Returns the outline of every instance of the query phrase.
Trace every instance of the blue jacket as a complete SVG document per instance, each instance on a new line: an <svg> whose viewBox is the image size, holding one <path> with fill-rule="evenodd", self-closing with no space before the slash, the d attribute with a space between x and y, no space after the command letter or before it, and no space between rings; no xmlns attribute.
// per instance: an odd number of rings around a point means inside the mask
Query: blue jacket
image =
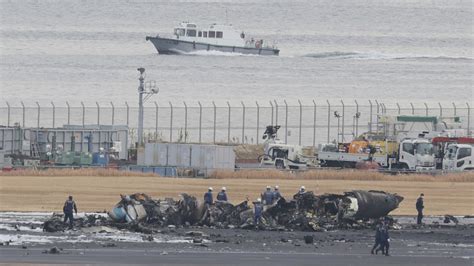
<svg viewBox="0 0 474 266"><path fill-rule="evenodd" d="M227 192L222 191L220 192L219 192L216 199L219 201L227 201L228 199L226 193Z"/></svg>
<svg viewBox="0 0 474 266"><path fill-rule="evenodd" d="M212 192L206 192L204 195L204 202L207 204L213 204L213 199Z"/></svg>
<svg viewBox="0 0 474 266"><path fill-rule="evenodd" d="M263 209L263 205L260 203L254 203L254 212L256 217L260 217L262 215Z"/></svg>
<svg viewBox="0 0 474 266"><path fill-rule="evenodd" d="M381 227L380 232L380 239L383 243L384 242L388 241L389 237L388 226L385 225Z"/></svg>
<svg viewBox="0 0 474 266"><path fill-rule="evenodd" d="M277 200L281 198L281 194L280 194L279 190L276 190L272 193L275 194L273 196L274 200Z"/></svg>
<svg viewBox="0 0 474 266"><path fill-rule="evenodd" d="M274 193L270 191L265 191L262 195L262 200L264 200L266 205L270 205L273 204L274 197Z"/></svg>
<svg viewBox="0 0 474 266"><path fill-rule="evenodd" d="M381 241L381 231L382 225L378 224L376 227L376 231L375 236L376 241L379 242Z"/></svg>
<svg viewBox="0 0 474 266"><path fill-rule="evenodd" d="M77 208L75 202L72 200L67 200L64 205L63 210L66 213L72 213L73 211L74 210L77 214Z"/></svg>

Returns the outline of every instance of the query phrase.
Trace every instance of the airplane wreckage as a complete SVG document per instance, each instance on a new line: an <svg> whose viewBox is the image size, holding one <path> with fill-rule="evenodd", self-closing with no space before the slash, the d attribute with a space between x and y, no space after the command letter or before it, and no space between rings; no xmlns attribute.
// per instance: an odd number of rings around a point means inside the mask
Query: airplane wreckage
<svg viewBox="0 0 474 266"><path fill-rule="evenodd" d="M292 200L281 198L274 204L265 206L260 222L255 226L254 221L254 210L249 204L248 200L244 201L237 205L226 202L217 201L213 205L207 206L201 201L185 193L181 194L179 200L174 200L170 198L155 200L145 194L139 193L127 196L121 195L121 199L108 214L109 218L92 214L74 221L76 227L100 226L105 225L145 233L151 233L162 227L171 226L206 226L218 228L239 228L246 229L257 228L263 230L284 230L325 231L340 228L363 228L371 225L369 219L377 219L385 216L398 207L403 197L396 194L392 194L381 191L369 191L355 190L341 194L332 194L316 195L311 191L295 194ZM62 221L60 216L54 216L43 224L44 231L52 232L65 230L66 226Z"/></svg>

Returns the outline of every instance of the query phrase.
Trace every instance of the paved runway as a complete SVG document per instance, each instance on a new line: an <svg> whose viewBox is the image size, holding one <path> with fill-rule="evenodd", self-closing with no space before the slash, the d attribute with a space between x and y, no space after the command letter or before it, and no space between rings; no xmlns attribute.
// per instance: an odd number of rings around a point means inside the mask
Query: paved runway
<svg viewBox="0 0 474 266"><path fill-rule="evenodd" d="M472 257L446 257L441 255L415 255L403 254L386 257L367 254L345 254L343 250L333 253L282 253L260 252L167 252L154 249L121 249L117 248L109 249L66 249L60 254L43 254L44 249L36 248L22 249L18 247L0 248L0 262L5 263L16 263L21 264L25 263L56 264L147 264L174 265L269 265L273 266L278 265L406 265L473 265Z"/></svg>

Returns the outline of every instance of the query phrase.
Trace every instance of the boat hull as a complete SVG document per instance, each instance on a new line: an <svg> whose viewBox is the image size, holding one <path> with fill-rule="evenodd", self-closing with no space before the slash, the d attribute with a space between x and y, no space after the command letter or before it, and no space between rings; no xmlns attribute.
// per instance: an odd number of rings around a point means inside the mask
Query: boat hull
<svg viewBox="0 0 474 266"><path fill-rule="evenodd" d="M279 55L279 49L265 48L240 47L234 46L229 46L217 45L194 42L185 41L181 40L158 37L153 37L147 36L146 39L147 41L151 41L157 50L159 54L177 54L188 53L196 51L216 51L225 52L246 54L263 55Z"/></svg>

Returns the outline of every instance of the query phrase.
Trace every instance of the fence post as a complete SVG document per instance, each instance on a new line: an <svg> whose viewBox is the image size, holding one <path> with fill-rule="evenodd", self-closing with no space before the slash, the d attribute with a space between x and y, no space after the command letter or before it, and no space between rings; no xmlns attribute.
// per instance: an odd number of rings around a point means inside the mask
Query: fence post
<svg viewBox="0 0 474 266"><path fill-rule="evenodd" d="M52 128L55 128L55 106L53 102L54 101L51 101L52 109Z"/></svg>
<svg viewBox="0 0 474 266"><path fill-rule="evenodd" d="M457 114L457 107L454 102L452 104L454 108L454 116L458 115Z"/></svg>
<svg viewBox="0 0 474 266"><path fill-rule="evenodd" d="M273 123L274 113L273 105L272 101L269 101L271 108L271 124L273 127Z"/></svg>
<svg viewBox="0 0 474 266"><path fill-rule="evenodd" d="M100 106L98 102L96 100L97 110L97 125L100 125Z"/></svg>
<svg viewBox="0 0 474 266"><path fill-rule="evenodd" d="M169 101L170 109L170 127L169 132L170 136L169 138L169 142L172 143L172 137L173 121L173 106L171 102L172 101Z"/></svg>
<svg viewBox="0 0 474 266"><path fill-rule="evenodd" d="M412 115L416 114L415 113L415 111L413 103L410 102L411 107L412 111Z"/></svg>
<svg viewBox="0 0 474 266"><path fill-rule="evenodd" d="M316 140L315 142L316 134L316 122L317 108L315 100L313 98L313 108L314 106L313 113L313 148L315 148L315 144Z"/></svg>
<svg viewBox="0 0 474 266"><path fill-rule="evenodd" d="M424 103L425 107L425 111L427 117L428 116L429 110L427 103Z"/></svg>
<svg viewBox="0 0 474 266"><path fill-rule="evenodd" d="M380 106L377 99L376 101L375 99L375 102L377 106L377 110L376 123L376 132L378 135L379 125L379 120Z"/></svg>
<svg viewBox="0 0 474 266"><path fill-rule="evenodd" d="M331 107L330 103L327 99L328 111L328 119L327 134L327 143L330 143L330 120L331 114L330 116L331 109L330 111Z"/></svg>
<svg viewBox="0 0 474 266"><path fill-rule="evenodd" d="M126 110L127 116L126 114L126 119L127 123L126 121L127 127L129 127L129 107L128 102L125 102L126 108L127 112Z"/></svg>
<svg viewBox="0 0 474 266"><path fill-rule="evenodd" d="M471 135L470 126L470 110L471 110L470 106L468 102L466 102L468 114L467 112L467 129L468 133L467 131L469 137L471 137L472 133Z"/></svg>
<svg viewBox="0 0 474 266"><path fill-rule="evenodd" d="M279 107L277 102L278 101L274 100L275 106L275 125L278 125L278 107Z"/></svg>
<svg viewBox="0 0 474 266"><path fill-rule="evenodd" d="M8 101L6 101L7 109L7 127L11 126L10 125L10 114L11 110L10 105Z"/></svg>
<svg viewBox="0 0 474 266"><path fill-rule="evenodd" d="M215 145L216 141L216 116L217 112L215 103L216 102L212 101L214 114L213 127L213 142Z"/></svg>
<svg viewBox="0 0 474 266"><path fill-rule="evenodd" d="M258 103L258 101L256 101L257 111L257 117L256 119L257 123L256 127L257 126L256 133L257 137L256 135L256 143L258 146L259 142L259 115L260 107Z"/></svg>
<svg viewBox="0 0 474 266"><path fill-rule="evenodd" d="M114 124L115 116L115 108L113 103L112 101L110 102L112 109L112 115L111 120L112 128L114 128L114 126L115 122Z"/></svg>
<svg viewBox="0 0 474 266"><path fill-rule="evenodd" d="M288 105L286 100L284 100L285 108L285 144L287 144L288 130Z"/></svg>
<svg viewBox="0 0 474 266"><path fill-rule="evenodd" d="M246 112L245 108L246 108L242 100L241 103L241 104L243 108L242 121L242 136L241 143L244 144L245 132L245 110Z"/></svg>
<svg viewBox="0 0 474 266"><path fill-rule="evenodd" d="M40 110L40 105L37 101L36 104L38 109L37 120L37 126L38 130L40 126L40 114L41 108Z"/></svg>
<svg viewBox="0 0 474 266"><path fill-rule="evenodd" d="M23 127L25 127L25 106L23 102L24 101L21 101L22 109L22 117Z"/></svg>
<svg viewBox="0 0 474 266"><path fill-rule="evenodd" d="M385 104L386 103L381 103L382 109L382 113L385 114L387 113L387 108Z"/></svg>
<svg viewBox="0 0 474 266"><path fill-rule="evenodd" d="M83 102L81 100L82 112L82 127L85 128L85 107Z"/></svg>
<svg viewBox="0 0 474 266"><path fill-rule="evenodd" d="M68 102L69 101L66 101L67 111L67 124L70 125L70 106Z"/></svg>
<svg viewBox="0 0 474 266"><path fill-rule="evenodd" d="M227 100L228 112L228 135L227 133L228 137L228 145L230 142L230 136L231 120L231 107L229 102Z"/></svg>
<svg viewBox="0 0 474 266"><path fill-rule="evenodd" d="M370 111L369 126L369 132L372 132L372 128L373 116L373 105L370 99L369 101L370 107Z"/></svg>
<svg viewBox="0 0 474 266"><path fill-rule="evenodd" d="M156 101L154 101L155 109L155 141L159 140L158 139L158 125L159 115L158 117L159 113L159 107Z"/></svg>
<svg viewBox="0 0 474 266"><path fill-rule="evenodd" d="M345 140L345 105L343 101L344 100L341 100L342 108L342 125L341 142L344 142Z"/></svg>
<svg viewBox="0 0 474 266"><path fill-rule="evenodd" d="M302 105L300 100L298 98L299 108L299 145L301 145L302 135Z"/></svg>
<svg viewBox="0 0 474 266"><path fill-rule="evenodd" d="M357 100L354 100L356 105L356 112L355 127L355 137L359 136L358 135L358 131L359 123L358 123L360 115L359 108L359 106Z"/></svg>
<svg viewBox="0 0 474 266"><path fill-rule="evenodd" d="M198 101L199 109L199 143L203 142L202 141L202 137L201 139L202 135L202 106L200 102L201 101Z"/></svg>
<svg viewBox="0 0 474 266"><path fill-rule="evenodd" d="M184 133L185 137L184 141L185 143L187 142L186 139L187 127L188 113L188 109L187 105L185 101L183 101L183 103L185 108L185 112L184 125L185 123L184 128Z"/></svg>
<svg viewBox="0 0 474 266"><path fill-rule="evenodd" d="M438 102L440 113L440 117L444 116L443 115L443 110L442 106L440 102Z"/></svg>

